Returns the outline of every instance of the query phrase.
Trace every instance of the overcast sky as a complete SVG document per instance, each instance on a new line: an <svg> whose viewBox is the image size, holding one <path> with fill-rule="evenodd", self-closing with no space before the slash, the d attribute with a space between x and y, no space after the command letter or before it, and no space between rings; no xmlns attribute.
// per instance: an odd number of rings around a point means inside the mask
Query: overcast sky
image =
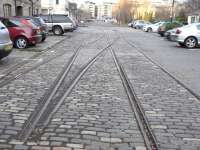
<svg viewBox="0 0 200 150"><path fill-rule="evenodd" d="M88 0L98 4L102 2L116 2L118 0ZM87 0L69 0L77 3L79 4L79 5L85 1L89 1Z"/></svg>

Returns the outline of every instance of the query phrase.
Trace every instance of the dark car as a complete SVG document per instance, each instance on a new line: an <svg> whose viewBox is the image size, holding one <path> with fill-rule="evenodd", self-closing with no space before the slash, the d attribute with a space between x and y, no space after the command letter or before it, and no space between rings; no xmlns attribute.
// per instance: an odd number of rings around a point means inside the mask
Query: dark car
<svg viewBox="0 0 200 150"><path fill-rule="evenodd" d="M66 15L63 15L55 14L53 15L43 15L39 16L42 17L48 27L48 30L53 32L55 36L56 35L63 35L64 33L69 31L73 31L75 28L73 21Z"/></svg>
<svg viewBox="0 0 200 150"><path fill-rule="evenodd" d="M0 19L2 22L7 28L9 32L10 37L13 42L15 47L21 49L25 48L30 45L35 45L41 41L42 39L41 30L33 23L29 20L23 19L25 18L11 17L5 18L1 17Z"/></svg>
<svg viewBox="0 0 200 150"><path fill-rule="evenodd" d="M23 16L20 18L24 18L24 19L32 21L34 24L40 28L42 36L42 38L41 42L45 41L46 37L47 39L48 32L48 28L44 21L41 17L36 16L32 17L28 16Z"/></svg>
<svg viewBox="0 0 200 150"><path fill-rule="evenodd" d="M158 29L158 34L159 34L163 37L164 36L166 31L179 27L182 27L184 25L179 22L166 22L162 24Z"/></svg>

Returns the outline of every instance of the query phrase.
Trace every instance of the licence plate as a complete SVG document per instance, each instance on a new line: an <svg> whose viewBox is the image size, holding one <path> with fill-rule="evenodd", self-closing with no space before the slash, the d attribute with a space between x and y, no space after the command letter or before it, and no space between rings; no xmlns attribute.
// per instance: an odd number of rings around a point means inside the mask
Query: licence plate
<svg viewBox="0 0 200 150"><path fill-rule="evenodd" d="M8 45L6 46L5 46L4 50L7 51L11 50L13 46L12 45Z"/></svg>

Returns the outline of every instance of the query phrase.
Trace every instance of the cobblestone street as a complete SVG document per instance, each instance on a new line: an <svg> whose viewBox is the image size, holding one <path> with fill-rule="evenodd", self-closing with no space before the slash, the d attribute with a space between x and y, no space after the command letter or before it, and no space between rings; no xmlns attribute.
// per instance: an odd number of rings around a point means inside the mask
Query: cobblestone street
<svg viewBox="0 0 200 150"><path fill-rule="evenodd" d="M0 78L0 150L151 150L200 150L200 99L189 90L171 76L168 72L152 61L134 41L133 37L137 35L136 31L123 27L118 27L110 25L105 26L91 25L91 26L78 28L75 32L56 40L53 36L48 42L54 41L55 43L36 52L31 51L21 52L16 52L8 58L1 63ZM25 59L28 61L9 72L8 68L12 68L13 63L23 63ZM138 106L134 106L137 102ZM10 58L17 58L13 60ZM16 57L18 55L20 59Z"/></svg>

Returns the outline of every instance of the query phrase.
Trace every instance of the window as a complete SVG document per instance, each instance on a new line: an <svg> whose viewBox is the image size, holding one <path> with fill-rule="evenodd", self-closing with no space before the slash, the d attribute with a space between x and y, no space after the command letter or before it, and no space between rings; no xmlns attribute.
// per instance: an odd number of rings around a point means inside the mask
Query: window
<svg viewBox="0 0 200 150"><path fill-rule="evenodd" d="M5 4L3 5L3 9L4 15L5 17L13 15L12 14L12 6L9 4Z"/></svg>
<svg viewBox="0 0 200 150"><path fill-rule="evenodd" d="M36 15L40 14L39 13L39 9L36 9Z"/></svg>
<svg viewBox="0 0 200 150"><path fill-rule="evenodd" d="M52 16L53 18L53 22L58 23L72 23L72 22L69 17L68 17L64 15L54 15Z"/></svg>
<svg viewBox="0 0 200 150"><path fill-rule="evenodd" d="M197 29L200 30L200 25L197 25Z"/></svg>
<svg viewBox="0 0 200 150"><path fill-rule="evenodd" d="M59 0L56 0L56 4L58 5L59 4Z"/></svg>
<svg viewBox="0 0 200 150"><path fill-rule="evenodd" d="M33 8L29 7L29 16L32 16L32 9Z"/></svg>

